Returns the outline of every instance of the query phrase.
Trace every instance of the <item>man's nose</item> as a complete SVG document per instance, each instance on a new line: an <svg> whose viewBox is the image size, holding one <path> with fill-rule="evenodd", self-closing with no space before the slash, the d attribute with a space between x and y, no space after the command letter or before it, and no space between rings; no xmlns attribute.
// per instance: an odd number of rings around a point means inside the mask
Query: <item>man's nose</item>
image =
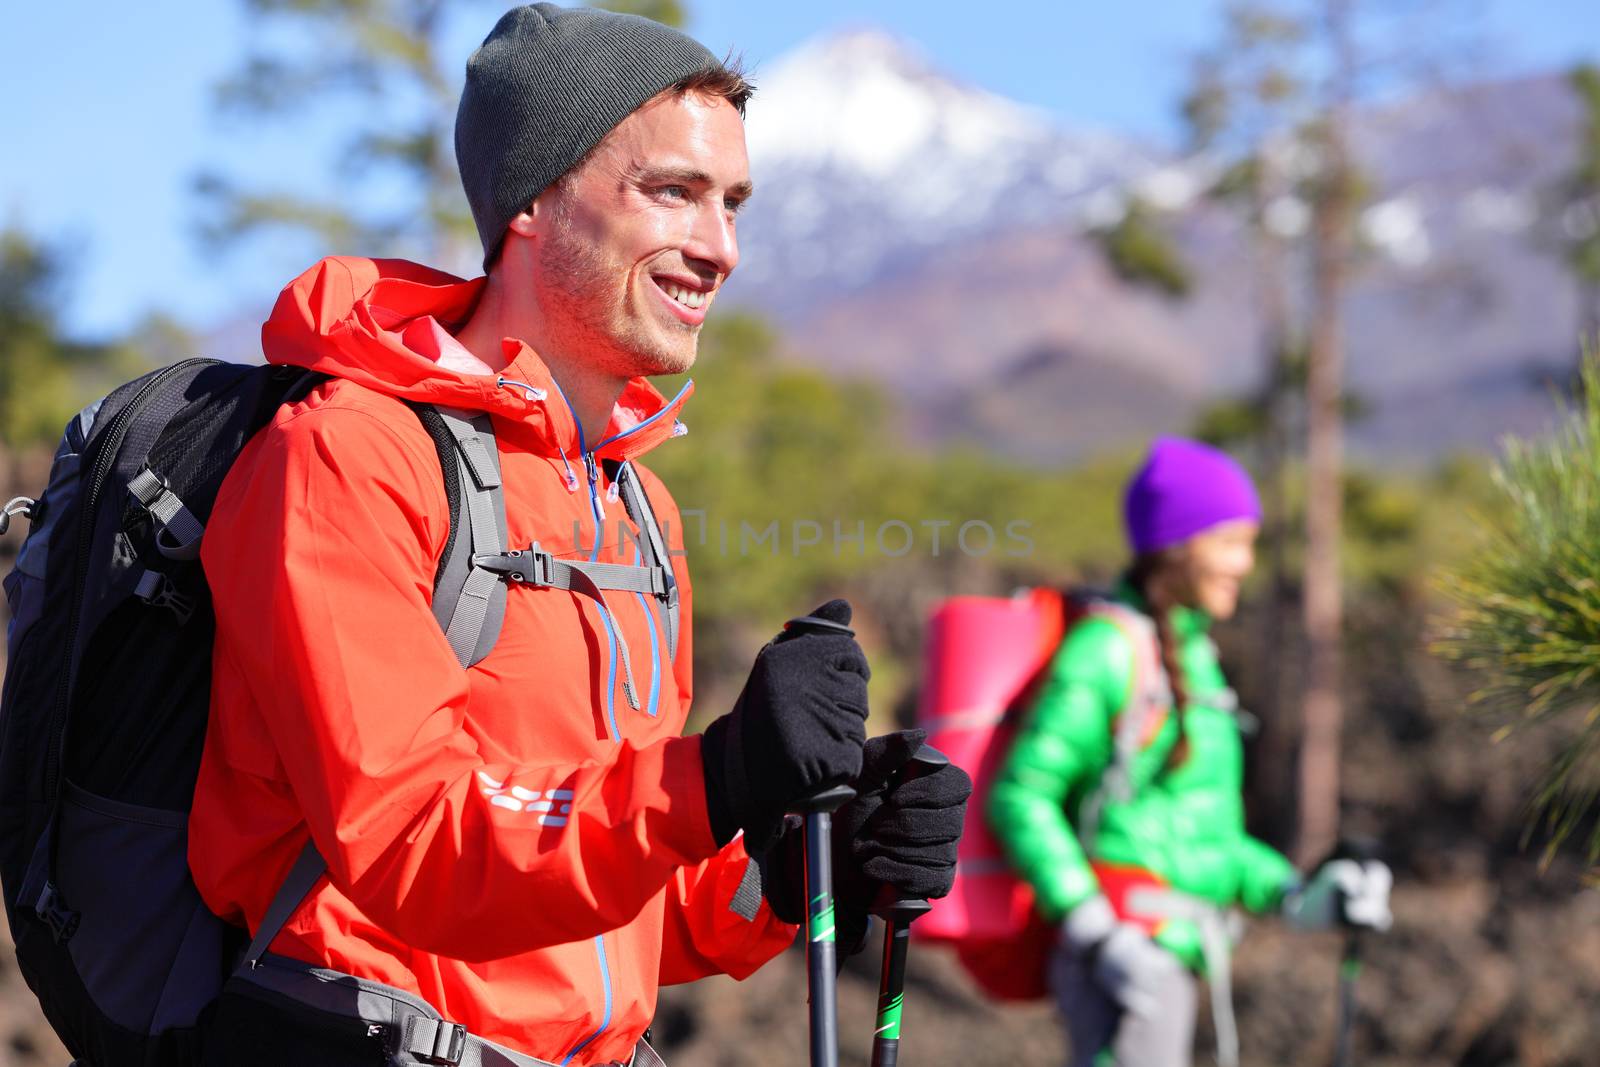
<svg viewBox="0 0 1600 1067"><path fill-rule="evenodd" d="M701 261L721 276L729 275L738 264L739 254L733 216L719 203L708 203L695 212L683 252L687 258Z"/></svg>

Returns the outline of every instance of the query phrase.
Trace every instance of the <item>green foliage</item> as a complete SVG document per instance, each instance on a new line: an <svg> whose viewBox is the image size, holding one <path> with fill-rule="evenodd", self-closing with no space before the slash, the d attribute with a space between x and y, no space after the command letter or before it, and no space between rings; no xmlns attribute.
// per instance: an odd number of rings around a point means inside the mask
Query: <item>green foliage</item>
<svg viewBox="0 0 1600 1067"><path fill-rule="evenodd" d="M353 105L362 117L348 128L336 156L343 176L338 197L318 198L250 184L213 169L195 176L194 190L201 205L200 232L210 243L223 247L244 236L270 227L313 233L327 249L391 253L410 250L446 263L464 257L475 243L472 223L460 188L453 156L453 128L459 83L457 59L443 49L451 13L486 6L469 0L243 0L251 31L252 47L235 71L217 86L216 107L229 120L287 119ZM368 191L383 189L381 208Z"/></svg>
<svg viewBox="0 0 1600 1067"><path fill-rule="evenodd" d="M600 0L590 6L625 14L639 15L673 27L683 27L687 21L687 12L684 5L676 0Z"/></svg>
<svg viewBox="0 0 1600 1067"><path fill-rule="evenodd" d="M1310 34L1305 20L1267 3L1231 3L1224 15L1223 30L1215 44L1196 58L1191 83L1179 106L1194 150L1218 150L1237 159L1252 159L1266 137L1294 119L1307 106L1306 50Z"/></svg>
<svg viewBox="0 0 1600 1067"><path fill-rule="evenodd" d="M1096 230L1093 234L1116 274L1125 281L1150 287L1171 299L1188 295L1192 285L1190 271L1172 240L1162 229L1153 208L1135 198L1127 206L1121 218L1115 224Z"/></svg>
<svg viewBox="0 0 1600 1067"><path fill-rule="evenodd" d="M69 352L58 336L55 307L60 298L60 270L57 255L17 229L0 231L0 438L12 456L29 447L52 442L71 415L75 398L69 360L83 354Z"/></svg>
<svg viewBox="0 0 1600 1067"><path fill-rule="evenodd" d="M1224 399L1204 409L1197 418L1190 434L1198 439L1218 447L1231 448L1258 441L1270 428L1270 414L1257 396Z"/></svg>
<svg viewBox="0 0 1600 1067"><path fill-rule="evenodd" d="M187 342L173 324L155 318L125 343L105 345L76 342L61 335L57 312L66 278L60 253L20 230L0 229L0 442L6 453L8 491L38 490L39 486L21 484L24 474L22 458L31 451L54 447L68 419L93 398L150 368L152 354L182 358L173 348Z"/></svg>
<svg viewBox="0 0 1600 1067"><path fill-rule="evenodd" d="M1483 522L1480 550L1444 578L1443 587L1458 607L1436 650L1477 673L1482 683L1475 700L1498 715L1504 733L1535 723L1556 724L1571 738L1538 787L1537 805L1558 843L1600 808L1600 361L1592 356L1584 362L1582 399L1557 434L1543 441L1508 440L1494 477L1507 505L1500 520ZM1599 826L1587 841L1593 854L1600 855Z"/></svg>
<svg viewBox="0 0 1600 1067"><path fill-rule="evenodd" d="M1568 81L1579 101L1581 110L1576 164L1557 186L1562 251L1567 267L1581 289L1585 331L1600 330L1600 67L1585 64L1573 69Z"/></svg>

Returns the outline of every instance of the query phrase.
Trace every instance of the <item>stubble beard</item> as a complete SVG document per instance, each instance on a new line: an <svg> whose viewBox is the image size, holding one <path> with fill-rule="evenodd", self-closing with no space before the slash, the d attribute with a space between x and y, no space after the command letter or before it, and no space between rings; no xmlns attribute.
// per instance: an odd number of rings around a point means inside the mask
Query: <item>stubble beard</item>
<svg viewBox="0 0 1600 1067"><path fill-rule="evenodd" d="M616 281L629 276L628 266L615 262L576 232L568 217L560 214L540 250L540 271L553 298L542 302L547 323L566 351L622 378L684 373L695 362L699 328L671 322L666 335L629 309L626 291L618 289Z"/></svg>

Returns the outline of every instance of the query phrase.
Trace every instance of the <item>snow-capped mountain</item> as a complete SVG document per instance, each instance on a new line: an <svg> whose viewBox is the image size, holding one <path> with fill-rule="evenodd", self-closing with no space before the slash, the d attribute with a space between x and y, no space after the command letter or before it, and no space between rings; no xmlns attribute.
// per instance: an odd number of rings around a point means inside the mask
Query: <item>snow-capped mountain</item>
<svg viewBox="0 0 1600 1067"><path fill-rule="evenodd" d="M911 46L879 30L857 30L814 40L753 74L758 90L749 107L747 135L757 193L741 223L746 266L736 284L754 301L795 306L839 288L853 288L883 276L904 260L976 234L1106 212L1105 196L1140 180L1159 169L1163 161L1153 151L1116 135L1062 130L1044 114L945 76Z"/></svg>
<svg viewBox="0 0 1600 1067"><path fill-rule="evenodd" d="M1034 460L1053 461L1184 427L1203 406L1250 387L1259 377L1251 254L1239 217L1204 196L1217 162L1182 158L1110 133L1075 131L1034 110L945 75L908 44L879 31L859 30L821 38L757 70L746 130L758 193L740 221L742 264L727 295L774 318L793 357L883 382L903 401L913 430L932 437L966 436ZM1579 108L1560 75L1431 92L1356 115L1353 142L1372 194L1359 221L1363 245L1348 303L1349 376L1372 414L1356 428L1356 447L1375 455L1420 457L1489 444L1502 432L1538 430L1551 412L1546 381L1577 351L1575 292L1547 238L1550 188L1573 158ZM1188 299L1172 301L1124 283L1112 273L1086 232L1118 218L1133 196L1159 207L1198 282ZM1287 196L1268 211L1272 226L1288 236L1305 232L1307 206Z"/></svg>

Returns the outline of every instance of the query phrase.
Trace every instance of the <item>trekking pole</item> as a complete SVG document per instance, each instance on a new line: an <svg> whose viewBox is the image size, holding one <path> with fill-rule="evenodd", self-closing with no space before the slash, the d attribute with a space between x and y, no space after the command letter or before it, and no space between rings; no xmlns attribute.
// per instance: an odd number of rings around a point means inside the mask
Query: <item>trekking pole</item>
<svg viewBox="0 0 1600 1067"><path fill-rule="evenodd" d="M924 899L898 897L890 886L884 886L872 910L885 924L883 961L881 965L877 1015L871 1057L871 1067L897 1067L910 923L931 909L930 903ZM901 781L920 777L948 764L948 757L925 743L900 774Z"/></svg>
<svg viewBox="0 0 1600 1067"><path fill-rule="evenodd" d="M1333 1067L1351 1067L1353 1034L1357 1013L1356 986L1362 967L1363 930L1349 923L1341 902L1340 917L1346 928L1339 970L1339 1007ZM1379 850L1375 842L1359 838L1349 838L1339 841L1329 859L1344 858L1362 862L1377 858Z"/></svg>
<svg viewBox="0 0 1600 1067"><path fill-rule="evenodd" d="M804 818L805 890L807 901L807 962L811 1067L838 1067L838 1042L836 980L837 967L831 846L831 813L855 796L855 790L842 784L812 796L795 808Z"/></svg>
<svg viewBox="0 0 1600 1067"><path fill-rule="evenodd" d="M837 978L831 835L832 813L855 796L855 790L846 784L824 789L796 805L792 812L804 817L805 892L807 901L807 962L811 1067L838 1067ZM812 615L790 619L784 626L785 631L803 629L842 632L853 636L854 631L844 625Z"/></svg>
<svg viewBox="0 0 1600 1067"><path fill-rule="evenodd" d="M1362 966L1361 948L1362 940L1360 931L1351 929L1346 932L1339 973L1339 1011L1334 1060L1334 1067L1351 1067L1351 1043L1356 1011L1355 988Z"/></svg>

